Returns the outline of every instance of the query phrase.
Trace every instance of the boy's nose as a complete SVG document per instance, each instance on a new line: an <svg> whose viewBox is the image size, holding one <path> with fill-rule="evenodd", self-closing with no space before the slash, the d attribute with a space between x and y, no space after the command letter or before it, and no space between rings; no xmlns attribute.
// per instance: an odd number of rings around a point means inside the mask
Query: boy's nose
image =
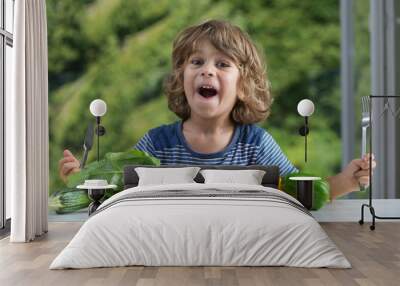
<svg viewBox="0 0 400 286"><path fill-rule="evenodd" d="M201 76L206 77L211 77L215 75L215 71L212 63L206 63L208 64L204 64L201 70Z"/></svg>
<svg viewBox="0 0 400 286"><path fill-rule="evenodd" d="M201 73L201 77L202 76L212 77L213 75L213 73L209 71L204 71Z"/></svg>

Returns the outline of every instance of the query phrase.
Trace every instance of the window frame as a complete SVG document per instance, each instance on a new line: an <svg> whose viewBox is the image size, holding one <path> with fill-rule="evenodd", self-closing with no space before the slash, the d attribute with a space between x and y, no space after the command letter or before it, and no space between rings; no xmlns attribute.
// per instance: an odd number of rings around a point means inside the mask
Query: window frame
<svg viewBox="0 0 400 286"><path fill-rule="evenodd" d="M6 204L5 173L5 112L6 84L5 78L7 70L6 65L6 52L7 46L13 49L13 34L6 30L6 0L0 0L1 10L0 33L0 57L1 61L0 74L0 140L0 237L8 233L10 229L10 219L7 219ZM12 10L14 15L10 16L14 19L15 13L15 0L10 0L12 4Z"/></svg>

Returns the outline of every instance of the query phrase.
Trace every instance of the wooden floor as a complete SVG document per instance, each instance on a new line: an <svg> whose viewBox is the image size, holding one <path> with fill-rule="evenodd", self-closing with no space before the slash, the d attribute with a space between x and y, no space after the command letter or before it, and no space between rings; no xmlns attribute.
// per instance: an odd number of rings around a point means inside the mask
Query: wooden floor
<svg viewBox="0 0 400 286"><path fill-rule="evenodd" d="M66 285L70 286L81 285L138 285L142 286L159 285L175 286L182 285L253 285L257 286L266 285L378 285L386 286L400 285L400 223L378 221L376 231L369 231L369 223L361 226L356 223L320 223L331 238L343 252L352 264L353 269L314 269L279 267L130 267L77 270L48 270L49 264L68 242L78 230L82 223L75 222L49 223L50 230L48 234L32 243L24 244L10 244L8 237L0 241L0 286L35 285Z"/></svg>

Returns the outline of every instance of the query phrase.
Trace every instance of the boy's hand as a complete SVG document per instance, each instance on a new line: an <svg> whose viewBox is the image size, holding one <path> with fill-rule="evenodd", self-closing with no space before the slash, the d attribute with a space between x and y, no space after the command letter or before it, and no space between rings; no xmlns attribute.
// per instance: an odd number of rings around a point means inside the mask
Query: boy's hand
<svg viewBox="0 0 400 286"><path fill-rule="evenodd" d="M357 187L362 186L369 187L369 164L370 154L366 154L360 159L354 159L346 166L342 172L342 175L346 178L348 178L351 183L354 187L354 190L359 188ZM371 161L372 172L376 166L376 162L372 153L372 163Z"/></svg>
<svg viewBox="0 0 400 286"><path fill-rule="evenodd" d="M68 149L64 150L63 155L64 156L59 162L59 175L62 180L66 183L67 181L67 177L72 174L80 171L80 163Z"/></svg>

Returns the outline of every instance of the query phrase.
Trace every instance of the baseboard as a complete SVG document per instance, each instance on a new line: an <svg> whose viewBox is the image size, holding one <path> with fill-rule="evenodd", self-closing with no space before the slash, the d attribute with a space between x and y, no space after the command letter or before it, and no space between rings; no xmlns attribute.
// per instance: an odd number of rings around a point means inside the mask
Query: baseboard
<svg viewBox="0 0 400 286"><path fill-rule="evenodd" d="M342 200L336 200L331 203L326 204L323 208L318 211L312 211L313 216L320 222L358 222L361 217L361 208L362 204L366 204L370 201L366 200L354 199L344 199ZM389 217L400 216L400 199L374 199L372 203L375 210L375 214L382 217ZM371 221L372 217L370 213L369 208L364 208L364 221Z"/></svg>

